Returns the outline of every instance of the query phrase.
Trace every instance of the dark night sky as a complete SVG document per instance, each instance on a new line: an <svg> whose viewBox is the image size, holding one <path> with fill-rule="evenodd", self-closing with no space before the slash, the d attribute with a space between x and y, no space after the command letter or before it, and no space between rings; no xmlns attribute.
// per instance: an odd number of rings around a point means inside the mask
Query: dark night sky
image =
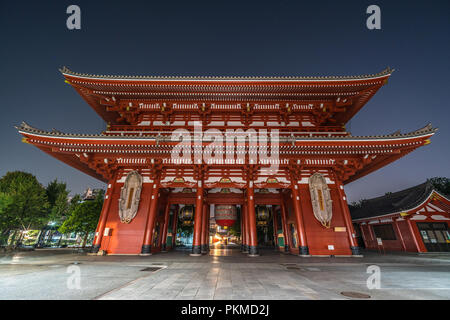
<svg viewBox="0 0 450 320"><path fill-rule="evenodd" d="M379 72L388 65L396 69L390 80L353 119L348 127L354 135L389 134L399 129L406 133L419 128L430 122L440 129L430 144L379 170L346 186L349 201L381 195L423 182L428 177L449 176L449 144L450 136L448 95L450 87L449 68L450 1L349 1L187 1L28 1L0 0L0 83L1 109L0 176L11 170L23 170L34 173L44 185L54 178L67 182L72 193L82 192L86 187L104 187L102 183L45 154L36 148L20 142L22 138L13 127L23 120L41 129L56 128L65 132L97 133L104 129L104 123L70 86L65 84L58 68L65 65L74 71L96 74L155 75L293 76L334 75L353 75ZM66 28L66 7L71 4L80 5L82 13L82 30L72 32ZM372 31L366 28L366 7L372 4L380 5L382 12L382 30Z"/></svg>

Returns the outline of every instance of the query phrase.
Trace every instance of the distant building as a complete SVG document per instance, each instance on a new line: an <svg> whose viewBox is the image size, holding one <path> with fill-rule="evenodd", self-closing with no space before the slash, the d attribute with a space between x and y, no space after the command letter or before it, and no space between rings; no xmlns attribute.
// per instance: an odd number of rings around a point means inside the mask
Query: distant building
<svg viewBox="0 0 450 320"><path fill-rule="evenodd" d="M350 211L357 235L366 248L371 249L389 251L430 252L450 252L450 235L449 231L450 213L450 198L435 190L431 183L427 182L395 193L389 193L383 196L363 201L360 206L350 206Z"/></svg>
<svg viewBox="0 0 450 320"><path fill-rule="evenodd" d="M96 199L97 195L103 190L101 189L95 189L89 188L87 189L86 189L82 196L83 201L89 200L93 200Z"/></svg>

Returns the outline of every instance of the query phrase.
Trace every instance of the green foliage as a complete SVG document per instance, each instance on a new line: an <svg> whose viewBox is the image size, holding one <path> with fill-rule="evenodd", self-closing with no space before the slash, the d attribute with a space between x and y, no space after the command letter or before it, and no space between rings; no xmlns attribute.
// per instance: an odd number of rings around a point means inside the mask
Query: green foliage
<svg viewBox="0 0 450 320"><path fill-rule="evenodd" d="M67 215L70 205L68 201L68 197L69 191L68 191L65 183L60 183L55 179L47 185L46 192L49 204L48 220L56 222L59 225L65 217Z"/></svg>
<svg viewBox="0 0 450 320"><path fill-rule="evenodd" d="M241 228L240 219L241 213L239 210L237 213L237 218L234 224L228 228L228 231L229 235L238 236L240 236L241 232Z"/></svg>
<svg viewBox="0 0 450 320"><path fill-rule="evenodd" d="M56 179L55 179L49 183L46 188L46 192L49 204L52 208L56 203L58 198L61 194L68 194L65 183L61 183Z"/></svg>
<svg viewBox="0 0 450 320"><path fill-rule="evenodd" d="M7 208L11 205L13 200L11 196L10 195L6 193L0 192L0 245L4 245L7 241L9 236L10 227L8 222L10 221L10 217L9 219L8 214Z"/></svg>
<svg viewBox="0 0 450 320"><path fill-rule="evenodd" d="M69 206L67 219L63 223L59 228L58 231L62 233L77 232L84 233L86 234L90 232L95 231L103 205L104 192L100 192L97 196L95 200L80 202L81 197L79 196L74 197L71 202Z"/></svg>
<svg viewBox="0 0 450 320"><path fill-rule="evenodd" d="M2 193L0 208L1 213L0 218L0 226L11 229L15 228L26 230L32 227L36 228L40 228L47 222L46 218L49 206L45 189L37 180L35 176L29 173L18 171L8 173L0 179L0 193Z"/></svg>
<svg viewBox="0 0 450 320"><path fill-rule="evenodd" d="M450 195L450 179L445 177L435 177L427 180L427 181L432 183L432 184L437 191L445 195Z"/></svg>
<svg viewBox="0 0 450 320"><path fill-rule="evenodd" d="M8 208L12 203L13 199L12 196L6 193L2 192L0 192L0 228L1 230L5 228L9 227L7 222L8 220L8 216L7 218L8 212Z"/></svg>
<svg viewBox="0 0 450 320"><path fill-rule="evenodd" d="M182 221L178 221L177 228L177 234L182 234L186 237L190 237L191 234L193 234L194 229L193 225L183 225Z"/></svg>

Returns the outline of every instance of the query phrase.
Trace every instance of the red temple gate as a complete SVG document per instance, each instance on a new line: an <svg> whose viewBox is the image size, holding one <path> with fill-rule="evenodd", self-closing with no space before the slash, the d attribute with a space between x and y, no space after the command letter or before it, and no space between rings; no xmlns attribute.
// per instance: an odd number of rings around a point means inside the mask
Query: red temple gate
<svg viewBox="0 0 450 320"><path fill-rule="evenodd" d="M64 68L62 72L66 80L107 123L107 130L97 135L68 134L57 131L41 131L24 123L17 129L24 136L23 140L75 168L108 184L105 200L94 242L94 251L104 250L111 254L147 254L173 247L178 214L176 204L194 205L194 232L192 254L199 255L207 250L209 243L209 205L241 205L242 249L251 256L258 255L255 206L271 204L281 223L276 228L276 240L280 229L285 250L304 256L315 255L359 255L343 185L381 168L427 143L436 130L429 125L412 133L377 136L352 136L344 126L387 81L393 71L388 69L373 75L350 77L265 78L201 77L129 77L78 74Z"/></svg>

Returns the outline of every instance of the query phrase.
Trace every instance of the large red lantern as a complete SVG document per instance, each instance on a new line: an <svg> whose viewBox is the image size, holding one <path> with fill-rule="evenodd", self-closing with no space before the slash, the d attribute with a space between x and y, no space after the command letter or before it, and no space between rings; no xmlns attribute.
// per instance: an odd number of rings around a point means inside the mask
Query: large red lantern
<svg viewBox="0 0 450 320"><path fill-rule="evenodd" d="M233 225L236 222L237 218L237 213L236 206L234 205L216 205L215 208L215 220L217 225L225 227L229 227Z"/></svg>

